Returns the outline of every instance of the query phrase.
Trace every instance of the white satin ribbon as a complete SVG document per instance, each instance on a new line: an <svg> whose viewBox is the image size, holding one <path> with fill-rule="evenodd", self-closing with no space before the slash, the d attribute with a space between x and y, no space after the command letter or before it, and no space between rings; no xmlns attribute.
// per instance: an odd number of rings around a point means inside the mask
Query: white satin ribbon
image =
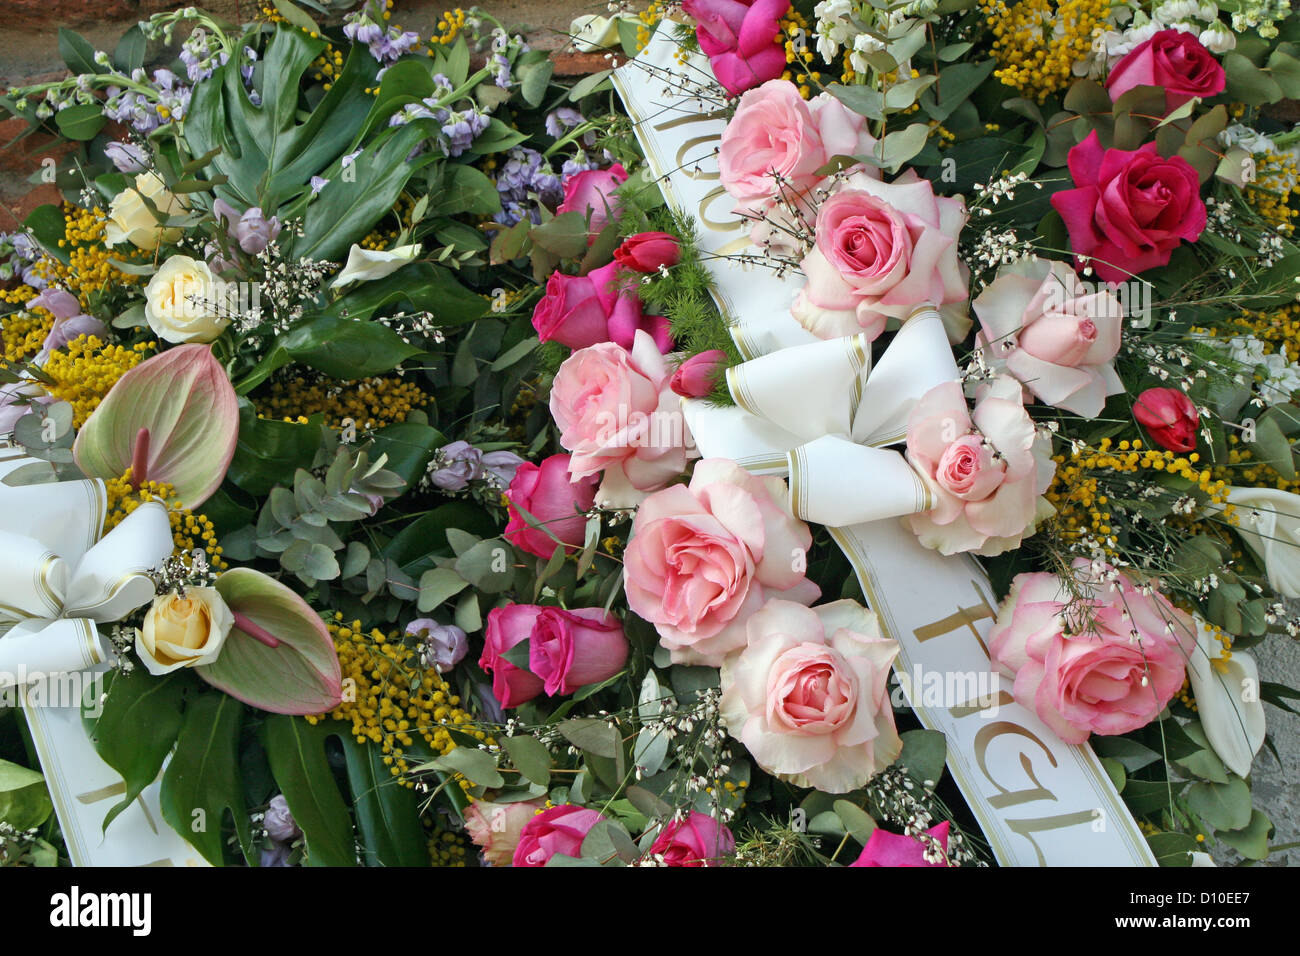
<svg viewBox="0 0 1300 956"><path fill-rule="evenodd" d="M95 624L118 621L153 597L154 583L145 572L160 566L174 548L167 511L155 501L142 504L106 535L100 537L107 505L104 485L98 479L15 486L0 484L0 687L24 680L26 675L63 673L89 668L104 660L106 652ZM0 464L0 476L34 459L9 459Z"/></svg>
<svg viewBox="0 0 1300 956"><path fill-rule="evenodd" d="M703 456L728 458L757 473L790 475L790 510L804 520L839 527L926 511L932 506L928 485L899 452L884 447L905 440L907 420L919 399L934 386L960 377L939 312L930 306L920 306L901 327L873 369L870 343L863 334L790 347L729 368L726 381L736 406L722 407L700 400L686 400L683 407L690 430Z"/></svg>

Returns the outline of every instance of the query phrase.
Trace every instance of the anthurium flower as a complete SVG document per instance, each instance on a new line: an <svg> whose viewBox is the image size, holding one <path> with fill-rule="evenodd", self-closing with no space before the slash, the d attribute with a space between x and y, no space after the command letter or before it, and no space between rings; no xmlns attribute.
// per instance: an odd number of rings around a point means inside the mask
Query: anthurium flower
<svg viewBox="0 0 1300 956"><path fill-rule="evenodd" d="M385 277L415 259L420 253L420 244L403 245L390 250L375 250L365 249L354 243L350 249L347 261L343 269L335 278L331 284L331 288L339 288L355 281L372 281Z"/></svg>
<svg viewBox="0 0 1300 956"><path fill-rule="evenodd" d="M238 433L237 398L225 371L206 344L188 344L167 350L134 367L117 382L79 432L73 450L76 463L88 477L118 478L130 467L134 484L151 481L170 484L184 507L193 508L208 499L219 486L233 457Z"/></svg>
<svg viewBox="0 0 1300 956"><path fill-rule="evenodd" d="M1250 654L1234 649L1226 655L1218 641L1205 625L1198 619L1197 646L1189 655L1187 671L1203 729L1211 747L1229 770L1241 777L1249 775L1254 756L1262 746L1266 732L1264 707L1259 698L1259 674L1256 662Z"/></svg>

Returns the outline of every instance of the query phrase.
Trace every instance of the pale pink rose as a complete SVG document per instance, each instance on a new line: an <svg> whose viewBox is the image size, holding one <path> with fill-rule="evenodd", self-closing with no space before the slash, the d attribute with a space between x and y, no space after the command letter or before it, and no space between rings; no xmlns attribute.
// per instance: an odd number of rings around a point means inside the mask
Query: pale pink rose
<svg viewBox="0 0 1300 956"><path fill-rule="evenodd" d="M891 665L899 650L897 643L881 636L876 615L848 599L811 609L789 601L772 600L747 620L747 646L724 662L721 671L721 714L730 734L741 741L760 768L794 785L838 794L857 789L898 758L902 745L896 730L887 685Z"/></svg>
<svg viewBox="0 0 1300 956"><path fill-rule="evenodd" d="M1019 703L1030 708L1066 743L1082 744L1090 734L1120 735L1144 726L1157 717L1184 683L1186 659L1196 648L1196 628L1191 619L1156 591L1146 594L1129 578L1108 565L1095 572L1085 558L1074 561L1075 601L1059 577L1044 572L1017 575L999 612L988 642L992 659L1014 678L1014 696Z"/></svg>
<svg viewBox="0 0 1300 956"><path fill-rule="evenodd" d="M991 557L1017 546L1051 507L1042 499L1056 468L1050 457L1050 443L1036 434L1034 424L1023 407L1020 383L1007 376L999 376L983 389L971 414L959 382L936 385L921 399L910 416L907 432L907 457L930 489L931 509L903 518L924 545L947 555L967 551Z"/></svg>
<svg viewBox="0 0 1300 956"><path fill-rule="evenodd" d="M545 805L540 801L525 801L506 803L478 800L468 806L464 813L465 827L473 843L479 847L485 860L493 866L510 866L522 830Z"/></svg>
<svg viewBox="0 0 1300 956"><path fill-rule="evenodd" d="M727 459L705 459L696 464L689 486L677 485L648 496L638 510L624 558L624 586L630 608L640 617L654 624L674 663L718 666L725 656L745 646L745 619L773 595L809 604L819 596L820 589L805 577L803 557L812 543L808 527L789 512L785 482L779 478L754 476Z"/></svg>
<svg viewBox="0 0 1300 956"><path fill-rule="evenodd" d="M977 339L992 367L1011 374L1044 403L1090 419L1101 413L1107 395L1125 391L1112 363L1121 342L1123 307L1109 287L1092 293L1068 264L1032 257L1006 266L972 303L982 327Z"/></svg>
<svg viewBox="0 0 1300 956"><path fill-rule="evenodd" d="M595 500L602 506L632 507L648 492L662 487L684 472L687 459L685 425L680 409L680 398L671 389L672 370L648 333L638 330L630 353L614 343L600 343L575 351L557 370L548 404L560 433L560 444L571 452L569 471L573 480L603 472L603 482Z"/></svg>
<svg viewBox="0 0 1300 956"><path fill-rule="evenodd" d="M825 92L809 102L802 99L795 84L777 78L743 94L721 138L719 150L720 183L737 202L735 210L739 215L762 216L780 196L793 200L824 180L817 171L838 155L858 156L870 153L876 142L867 131L865 118L851 111Z"/></svg>
<svg viewBox="0 0 1300 956"><path fill-rule="evenodd" d="M560 804L534 816L524 827L513 856L513 865L517 867L540 867L557 854L573 857L580 857L582 843L589 831L605 817L597 811L570 804Z"/></svg>
<svg viewBox="0 0 1300 956"><path fill-rule="evenodd" d="M962 199L935 196L931 184L910 169L890 184L856 173L848 176L819 207L814 228L815 244L800 264L808 280L791 309L796 320L817 337L827 339L865 332L870 339L880 336L890 318L904 319L917 305L927 303L937 307L966 301L969 272L958 256L957 238L968 217Z"/></svg>

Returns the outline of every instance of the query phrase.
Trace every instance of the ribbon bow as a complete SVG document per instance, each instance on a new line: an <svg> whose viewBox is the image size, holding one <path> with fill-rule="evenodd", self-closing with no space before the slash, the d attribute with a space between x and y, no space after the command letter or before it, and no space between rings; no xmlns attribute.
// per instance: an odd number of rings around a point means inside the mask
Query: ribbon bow
<svg viewBox="0 0 1300 956"><path fill-rule="evenodd" d="M107 507L105 487L98 479L15 486L0 483L0 687L33 672L62 673L93 667L107 656L95 624L117 621L154 597L154 582L145 572L161 565L174 548L167 511L156 502L142 504L106 535L100 536ZM33 459L9 459L0 469L5 474Z"/></svg>
<svg viewBox="0 0 1300 956"><path fill-rule="evenodd" d="M884 447L904 441L911 411L927 390L960 377L939 312L929 305L916 308L872 368L870 341L862 334L785 348L728 369L728 388L737 406L724 408L699 400L684 401L684 411L694 439L703 456L729 458L755 473L789 475L791 511L799 518L836 528L924 511L932 507L929 486L898 451Z"/></svg>

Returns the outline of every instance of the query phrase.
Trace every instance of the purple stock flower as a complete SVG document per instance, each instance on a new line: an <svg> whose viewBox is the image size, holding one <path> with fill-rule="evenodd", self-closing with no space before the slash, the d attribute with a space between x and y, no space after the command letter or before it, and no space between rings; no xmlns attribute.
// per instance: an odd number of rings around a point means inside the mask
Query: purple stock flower
<svg viewBox="0 0 1300 956"><path fill-rule="evenodd" d="M281 793L272 798L264 819L264 823L268 836L274 841L287 844L301 836L302 832L293 817L285 797Z"/></svg>
<svg viewBox="0 0 1300 956"><path fill-rule="evenodd" d="M310 177L309 185L313 196L318 195L324 187L328 184L329 180L317 175Z"/></svg>
<svg viewBox="0 0 1300 956"><path fill-rule="evenodd" d="M432 619L420 618L409 623L406 628L406 634L420 638L422 642L420 651L421 661L424 667L436 666L440 672L447 672L464 658L468 649L468 641L465 631L454 625L443 625Z"/></svg>
<svg viewBox="0 0 1300 956"><path fill-rule="evenodd" d="M571 107L561 106L546 115L545 122L545 129L550 136L558 139L564 132L586 122L581 112Z"/></svg>
<svg viewBox="0 0 1300 956"><path fill-rule="evenodd" d="M443 491L452 492L463 490L470 482L482 476L482 452L465 441L456 441L445 446L439 450L437 459L441 465L430 477L433 484Z"/></svg>
<svg viewBox="0 0 1300 956"><path fill-rule="evenodd" d="M68 319L81 313L81 307L75 296L64 290L48 287L35 297L27 301L26 308L30 309L39 307L47 310L57 319Z"/></svg>
<svg viewBox="0 0 1300 956"><path fill-rule="evenodd" d="M496 451L485 453L482 457L482 462L486 478L496 487L503 489L509 486L519 466L523 463L524 459L512 452L506 451Z"/></svg>
<svg viewBox="0 0 1300 956"><path fill-rule="evenodd" d="M128 142L114 141L107 144L104 150L105 154L119 171L123 173L136 173L145 171L148 167L149 156L147 152L138 146Z"/></svg>
<svg viewBox="0 0 1300 956"><path fill-rule="evenodd" d="M535 223L540 221L537 202L553 207L563 199L563 190L560 178L538 151L524 147L516 147L511 150L497 177L497 189L501 196L503 211L495 216L497 221L511 226L528 216Z"/></svg>
<svg viewBox="0 0 1300 956"><path fill-rule="evenodd" d="M277 217L266 218L260 207L251 207L241 214L223 200L218 198L214 201L213 211L228 233L237 243L244 252L254 255L264 250L271 240L275 239L281 231L281 225Z"/></svg>

